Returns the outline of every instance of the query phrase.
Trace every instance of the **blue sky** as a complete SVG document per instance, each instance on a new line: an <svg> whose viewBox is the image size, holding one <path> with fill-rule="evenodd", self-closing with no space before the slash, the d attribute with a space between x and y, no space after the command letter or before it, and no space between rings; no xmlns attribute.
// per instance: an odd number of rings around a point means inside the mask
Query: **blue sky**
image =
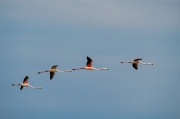
<svg viewBox="0 0 180 119"><path fill-rule="evenodd" d="M179 46L180 42L180 2L177 0L153 0L149 1L139 0L134 1L130 0L86 0L88 1L78 0L74 1L70 0L38 0L25 1L17 0L8 0L6 1L0 1L0 52L1 56L0 61L1 81L0 92L1 96L0 103L0 114L2 118L11 119L18 118L37 119L41 118L46 119L52 118L53 119L121 119L180 119L180 87L179 72L180 50ZM107 67L109 71L74 71L70 73L56 73L53 80L49 80L49 73L38 75L36 72L51 68L52 65L59 65L57 69L64 70L85 66L86 62L86 56L93 58L93 66L98 68ZM136 58L142 58L144 62L153 62L154 66L149 66L139 65L139 70L134 70L130 64L122 65L120 61L130 61ZM21 83L26 75L30 76L29 83L34 86L40 86L44 89L38 90L29 88L25 88L21 91L16 87L11 86L12 83Z"/></svg>

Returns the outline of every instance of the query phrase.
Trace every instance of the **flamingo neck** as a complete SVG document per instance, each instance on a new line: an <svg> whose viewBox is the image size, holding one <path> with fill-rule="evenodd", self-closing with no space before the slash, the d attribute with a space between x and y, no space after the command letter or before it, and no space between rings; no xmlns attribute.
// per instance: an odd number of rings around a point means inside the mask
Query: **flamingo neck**
<svg viewBox="0 0 180 119"><path fill-rule="evenodd" d="M134 63L132 61L130 62L121 62L122 64L125 63Z"/></svg>
<svg viewBox="0 0 180 119"><path fill-rule="evenodd" d="M81 70L86 68L73 68L75 69L71 69L74 70Z"/></svg>

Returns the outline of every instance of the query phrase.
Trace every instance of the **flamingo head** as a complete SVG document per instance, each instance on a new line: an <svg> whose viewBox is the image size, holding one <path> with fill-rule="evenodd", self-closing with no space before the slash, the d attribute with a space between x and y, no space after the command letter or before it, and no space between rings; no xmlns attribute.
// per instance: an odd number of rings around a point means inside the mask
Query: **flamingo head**
<svg viewBox="0 0 180 119"><path fill-rule="evenodd" d="M149 65L153 65L153 63L148 63Z"/></svg>
<svg viewBox="0 0 180 119"><path fill-rule="evenodd" d="M73 72L70 70L66 70L66 72Z"/></svg>
<svg viewBox="0 0 180 119"><path fill-rule="evenodd" d="M103 68L100 70L108 70L108 68Z"/></svg>
<svg viewBox="0 0 180 119"><path fill-rule="evenodd" d="M42 89L42 87L38 87L36 88Z"/></svg>

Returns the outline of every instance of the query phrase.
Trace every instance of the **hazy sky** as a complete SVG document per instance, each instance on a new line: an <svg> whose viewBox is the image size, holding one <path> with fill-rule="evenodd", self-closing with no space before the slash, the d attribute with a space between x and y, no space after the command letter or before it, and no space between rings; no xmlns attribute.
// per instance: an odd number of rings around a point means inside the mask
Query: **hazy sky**
<svg viewBox="0 0 180 119"><path fill-rule="evenodd" d="M0 64L1 77L0 84L0 114L2 119L37 119L41 118L46 119L118 119L180 119L180 81L179 77L180 65L180 1L176 0L152 0L150 1L138 0L78 0L74 1L70 0L32 0L29 1L15 0L0 1L0 55L1 53ZM51 68L52 65L59 65L57 69L64 70L86 66L86 56L93 58L93 66L98 68L107 67L109 71L74 71L70 73L56 73L52 80L49 79L49 73L37 74L38 71L42 71ZM12 87L11 83L21 83L26 75L30 76L29 83L33 86L42 86L42 90L27 88L23 88L22 92L18 87ZM154 66L140 65L138 70L133 69L131 64L121 64L120 61L130 61L136 58L142 58L144 62L152 62Z"/></svg>

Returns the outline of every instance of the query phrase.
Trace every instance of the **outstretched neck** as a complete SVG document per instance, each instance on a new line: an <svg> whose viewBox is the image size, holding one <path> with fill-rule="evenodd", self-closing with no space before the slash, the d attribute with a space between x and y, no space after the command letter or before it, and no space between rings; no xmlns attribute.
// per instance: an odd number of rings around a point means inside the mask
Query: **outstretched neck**
<svg viewBox="0 0 180 119"><path fill-rule="evenodd" d="M131 62L121 62L122 64L125 63L133 63Z"/></svg>
<svg viewBox="0 0 180 119"><path fill-rule="evenodd" d="M12 86L20 86L22 84L12 84Z"/></svg>
<svg viewBox="0 0 180 119"><path fill-rule="evenodd" d="M38 72L38 74L40 74L46 72L50 72L50 70L44 70L46 71Z"/></svg>
<svg viewBox="0 0 180 119"><path fill-rule="evenodd" d="M75 69L71 69L74 70L82 70L86 68L73 68Z"/></svg>
<svg viewBox="0 0 180 119"><path fill-rule="evenodd" d="M102 68L99 70L108 70L108 68Z"/></svg>

